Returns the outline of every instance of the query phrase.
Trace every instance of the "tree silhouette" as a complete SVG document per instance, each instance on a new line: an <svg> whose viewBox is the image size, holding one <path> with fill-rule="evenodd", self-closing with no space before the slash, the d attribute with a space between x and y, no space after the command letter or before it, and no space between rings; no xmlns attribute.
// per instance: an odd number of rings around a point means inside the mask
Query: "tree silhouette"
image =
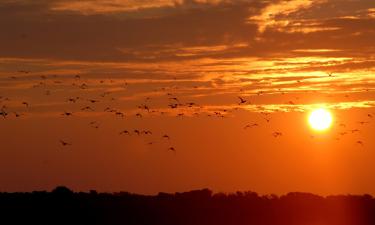
<svg viewBox="0 0 375 225"><path fill-rule="evenodd" d="M211 224L220 225L232 224L237 225L299 225L303 224L312 225L375 225L375 199L368 195L359 196L349 195L342 195L323 197L307 193L290 193L282 196L270 195L261 196L254 192L218 193L213 194L210 189L195 190L187 192L167 193L160 193L154 196L140 195L126 192L110 193L99 193L92 189L89 193L79 192L74 192L67 187L59 186L51 192L41 191L35 191L31 193L0 193L0 220L6 224L30 224L87 225L117 225L121 224L142 225L207 225Z"/></svg>

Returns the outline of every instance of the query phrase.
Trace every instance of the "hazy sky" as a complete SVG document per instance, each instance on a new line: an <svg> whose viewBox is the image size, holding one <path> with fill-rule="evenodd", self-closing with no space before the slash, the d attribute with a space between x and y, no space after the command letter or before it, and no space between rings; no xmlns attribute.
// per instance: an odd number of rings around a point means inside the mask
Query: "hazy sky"
<svg viewBox="0 0 375 225"><path fill-rule="evenodd" d="M50 189L58 185L65 185L75 190L126 191L141 193L173 192L207 187L217 191L250 190L265 194L304 191L320 194L375 193L375 40L375 2L371 0L253 0L87 0L83 1L63 0L1 0L0 8L0 191L26 191ZM333 126L322 132L313 131L307 122L310 111L321 107L330 110L333 116Z"/></svg>

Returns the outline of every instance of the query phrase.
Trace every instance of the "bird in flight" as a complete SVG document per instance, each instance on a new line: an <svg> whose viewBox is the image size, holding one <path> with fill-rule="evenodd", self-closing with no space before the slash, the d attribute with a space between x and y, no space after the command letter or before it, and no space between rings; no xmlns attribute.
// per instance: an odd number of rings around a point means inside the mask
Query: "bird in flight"
<svg viewBox="0 0 375 225"><path fill-rule="evenodd" d="M60 140L61 145L64 146L70 146L73 144L63 141L64 140Z"/></svg>
<svg viewBox="0 0 375 225"><path fill-rule="evenodd" d="M16 112L13 112L15 116L16 118L17 116L17 118L21 116L22 115Z"/></svg>
<svg viewBox="0 0 375 225"><path fill-rule="evenodd" d="M178 98L174 97L172 97L168 99L173 100L174 100L178 102L179 102Z"/></svg>
<svg viewBox="0 0 375 225"><path fill-rule="evenodd" d="M68 101L69 102L76 103L76 102L79 98L80 97L76 97L74 98L68 98L67 102Z"/></svg>
<svg viewBox="0 0 375 225"><path fill-rule="evenodd" d="M178 107L178 104L169 104L168 106L173 109Z"/></svg>
<svg viewBox="0 0 375 225"><path fill-rule="evenodd" d="M252 123L254 124L247 124L244 128L244 129L260 126L256 123Z"/></svg>
<svg viewBox="0 0 375 225"><path fill-rule="evenodd" d="M169 140L171 138L169 136L165 134L166 135L164 135L161 137Z"/></svg>
<svg viewBox="0 0 375 225"><path fill-rule="evenodd" d="M7 118L5 117L9 114L3 110L1 111L0 112L0 116L3 116L3 118Z"/></svg>
<svg viewBox="0 0 375 225"><path fill-rule="evenodd" d="M90 99L88 101L94 104L95 103L100 102L98 100Z"/></svg>
<svg viewBox="0 0 375 225"><path fill-rule="evenodd" d="M74 114L70 112L65 112L61 115L66 116L72 116Z"/></svg>
<svg viewBox="0 0 375 225"><path fill-rule="evenodd" d="M280 132L273 132L272 135L276 138L282 136L282 133Z"/></svg>
<svg viewBox="0 0 375 225"><path fill-rule="evenodd" d="M168 150L173 152L176 153L176 149L173 147L169 147Z"/></svg>
<svg viewBox="0 0 375 225"><path fill-rule="evenodd" d="M244 104L248 101L241 97L238 97L240 100L239 104L238 102L239 105Z"/></svg>
<svg viewBox="0 0 375 225"><path fill-rule="evenodd" d="M130 132L126 130L124 130L119 133L120 135L125 134L130 135Z"/></svg>
<svg viewBox="0 0 375 225"><path fill-rule="evenodd" d="M264 118L263 116L263 118L268 124L270 121L270 119L268 118Z"/></svg>
<svg viewBox="0 0 375 225"><path fill-rule="evenodd" d="M126 115L124 113L120 112L115 112L115 115L120 117L124 117Z"/></svg>
<svg viewBox="0 0 375 225"><path fill-rule="evenodd" d="M144 130L143 132L142 130L142 134L149 135L147 134L151 135L152 133L152 132L148 130Z"/></svg>
<svg viewBox="0 0 375 225"><path fill-rule="evenodd" d="M80 109L83 111L94 111L94 109L89 106L87 106Z"/></svg>

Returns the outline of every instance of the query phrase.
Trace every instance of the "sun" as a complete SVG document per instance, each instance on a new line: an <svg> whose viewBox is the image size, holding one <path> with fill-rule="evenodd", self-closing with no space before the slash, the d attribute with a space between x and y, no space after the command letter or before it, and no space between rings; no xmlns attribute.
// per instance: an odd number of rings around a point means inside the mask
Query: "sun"
<svg viewBox="0 0 375 225"><path fill-rule="evenodd" d="M317 109L311 112L308 119L310 125L314 130L321 131L328 129L331 125L333 120L332 117L331 113L327 110L322 108L318 109Z"/></svg>

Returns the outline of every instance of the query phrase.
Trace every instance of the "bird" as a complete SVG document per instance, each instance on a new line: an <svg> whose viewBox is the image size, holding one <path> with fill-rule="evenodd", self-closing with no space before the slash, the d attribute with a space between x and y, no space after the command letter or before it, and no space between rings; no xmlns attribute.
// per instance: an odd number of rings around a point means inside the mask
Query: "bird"
<svg viewBox="0 0 375 225"><path fill-rule="evenodd" d="M143 114L138 113L136 113L136 117L140 117L141 119L142 115Z"/></svg>
<svg viewBox="0 0 375 225"><path fill-rule="evenodd" d="M280 132L273 132L272 135L276 138L283 135L282 134L281 132Z"/></svg>
<svg viewBox="0 0 375 225"><path fill-rule="evenodd" d="M0 112L0 116L2 116L3 118L7 118L5 117L9 114L3 110L1 111Z"/></svg>
<svg viewBox="0 0 375 225"><path fill-rule="evenodd" d="M122 130L124 131L119 132L120 135L125 134L130 135L130 132L126 130Z"/></svg>
<svg viewBox="0 0 375 225"><path fill-rule="evenodd" d="M87 89L88 87L88 85L84 83L80 85L79 88L83 89Z"/></svg>
<svg viewBox="0 0 375 225"><path fill-rule="evenodd" d="M66 116L72 116L74 114L70 112L65 112L61 115Z"/></svg>
<svg viewBox="0 0 375 225"><path fill-rule="evenodd" d="M73 144L63 141L64 140L60 140L60 142L62 145L63 146L70 146Z"/></svg>
<svg viewBox="0 0 375 225"><path fill-rule="evenodd" d="M254 124L248 124L243 128L245 129L253 127L257 127L259 125L256 123L252 123Z"/></svg>
<svg viewBox="0 0 375 225"><path fill-rule="evenodd" d="M172 97L168 99L173 100L174 100L178 102L179 102L178 98L174 97Z"/></svg>
<svg viewBox="0 0 375 225"><path fill-rule="evenodd" d="M22 115L16 112L13 112L15 116L16 118L17 116L17 118L21 116Z"/></svg>
<svg viewBox="0 0 375 225"><path fill-rule="evenodd" d="M258 91L257 94L259 96L265 93L263 92L265 91Z"/></svg>
<svg viewBox="0 0 375 225"><path fill-rule="evenodd" d="M267 123L271 122L270 121L270 119L268 118L261 117L265 120L266 120Z"/></svg>
<svg viewBox="0 0 375 225"><path fill-rule="evenodd" d="M89 106L87 106L80 109L83 111L94 111L94 109Z"/></svg>
<svg viewBox="0 0 375 225"><path fill-rule="evenodd" d="M76 102L79 98L80 97L77 97L73 98L68 98L67 101L69 102L76 103Z"/></svg>
<svg viewBox="0 0 375 225"><path fill-rule="evenodd" d="M195 103L191 102L185 104L189 107L192 107L196 105Z"/></svg>
<svg viewBox="0 0 375 225"><path fill-rule="evenodd" d="M169 136L165 134L166 135L164 135L161 137L169 140L171 138Z"/></svg>
<svg viewBox="0 0 375 225"><path fill-rule="evenodd" d="M148 130L144 130L143 132L142 130L142 134L149 135L147 134L151 135L152 133L152 132Z"/></svg>
<svg viewBox="0 0 375 225"><path fill-rule="evenodd" d="M147 105L143 104L137 107L140 109L143 109L148 111L149 113L150 111L150 109Z"/></svg>
<svg viewBox="0 0 375 225"><path fill-rule="evenodd" d="M93 121L88 124L92 125L97 124L97 121Z"/></svg>
<svg viewBox="0 0 375 225"><path fill-rule="evenodd" d="M176 149L173 147L169 147L168 150L171 151L172 151L176 153Z"/></svg>
<svg viewBox="0 0 375 225"><path fill-rule="evenodd" d="M241 97L238 97L240 100L239 104L238 102L239 105L244 104L248 101Z"/></svg>
<svg viewBox="0 0 375 225"><path fill-rule="evenodd" d="M124 117L126 115L124 113L120 112L115 112L116 117L117 116Z"/></svg>
<svg viewBox="0 0 375 225"><path fill-rule="evenodd" d="M135 134L140 135L140 131L136 129L135 128L134 133L137 133Z"/></svg>
<svg viewBox="0 0 375 225"><path fill-rule="evenodd" d="M173 109L177 108L178 106L178 104L169 104L168 106Z"/></svg>
<svg viewBox="0 0 375 225"><path fill-rule="evenodd" d="M29 103L27 102L23 102L21 103L27 107L29 107Z"/></svg>
<svg viewBox="0 0 375 225"><path fill-rule="evenodd" d="M110 108L111 107L106 107L104 110L104 112L115 112L115 110Z"/></svg>

